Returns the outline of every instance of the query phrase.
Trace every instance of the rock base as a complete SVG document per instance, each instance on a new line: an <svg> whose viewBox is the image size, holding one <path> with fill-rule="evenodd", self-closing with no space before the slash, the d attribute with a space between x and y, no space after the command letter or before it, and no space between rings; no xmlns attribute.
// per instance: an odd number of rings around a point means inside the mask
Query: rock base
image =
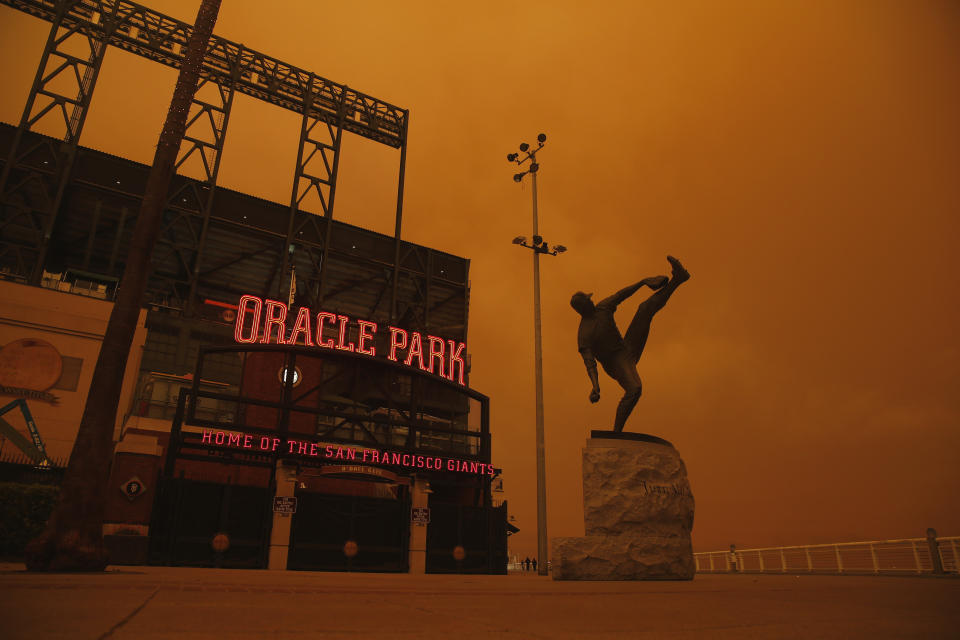
<svg viewBox="0 0 960 640"><path fill-rule="evenodd" d="M554 538L552 551L553 567L552 575L555 580L689 580L694 577L695 567L690 540L676 537L635 537L627 536L594 536Z"/></svg>
<svg viewBox="0 0 960 640"><path fill-rule="evenodd" d="M686 580L694 578L695 566L690 535L693 523L694 501L683 461L674 447L665 440L641 434L614 434L610 432L594 432L583 450L584 516L586 537L554 538L551 553L553 578L557 580Z"/></svg>

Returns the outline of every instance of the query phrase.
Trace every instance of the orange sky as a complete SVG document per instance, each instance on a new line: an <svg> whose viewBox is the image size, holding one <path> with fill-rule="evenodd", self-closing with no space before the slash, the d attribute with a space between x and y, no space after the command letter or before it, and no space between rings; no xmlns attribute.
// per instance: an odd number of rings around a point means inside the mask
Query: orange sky
<svg viewBox="0 0 960 640"><path fill-rule="evenodd" d="M958 275L953 258L960 230L960 5L950 1L634 2L485 2L437 13L438 2L337 3L224 0L216 33L411 110L403 238L472 259L469 349L473 357L472 386L491 396L494 464L504 468L510 509L522 531L511 539L511 552L531 556L536 550L531 256L509 242L514 235L530 234L530 186L514 184L505 155L543 130L549 139L540 156L541 233L570 252L542 261L549 535L583 535L579 452L590 428L609 428L620 389L601 373L602 401L594 407L574 337L578 319L567 300L578 288L604 295L646 276L668 273L667 252L681 257L693 275L656 320L640 369L645 393L626 428L660 435L674 442L687 464L696 503L695 550L919 536L931 525L943 535L960 535L960 432ZM112 48L107 54L81 144L149 163L175 80L175 71ZM288 202L300 120L297 115L238 94L227 135L220 184L283 203ZM344 143L335 217L392 234L398 152L350 135ZM0 59L4 60L0 120L18 122L49 24L0 6ZM158 11L192 22L199 1L147 0ZM620 308L624 324L640 297ZM285 13L263 11L266 5L297 7Z"/></svg>

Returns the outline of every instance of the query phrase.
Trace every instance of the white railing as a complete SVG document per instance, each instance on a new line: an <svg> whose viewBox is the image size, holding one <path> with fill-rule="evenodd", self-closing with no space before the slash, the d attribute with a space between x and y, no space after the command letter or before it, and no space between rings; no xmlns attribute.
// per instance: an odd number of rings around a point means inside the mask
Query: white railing
<svg viewBox="0 0 960 640"><path fill-rule="evenodd" d="M694 553L698 573L807 573L840 574L927 574L938 573L929 538L913 538L909 539L838 543ZM936 538L936 548L943 574L957 574L960 566L960 536Z"/></svg>

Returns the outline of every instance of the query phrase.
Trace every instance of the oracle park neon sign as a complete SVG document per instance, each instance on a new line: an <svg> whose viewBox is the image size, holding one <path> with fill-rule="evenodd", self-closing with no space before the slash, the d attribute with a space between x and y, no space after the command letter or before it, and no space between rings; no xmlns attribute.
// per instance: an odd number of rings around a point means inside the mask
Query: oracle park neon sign
<svg viewBox="0 0 960 640"><path fill-rule="evenodd" d="M436 375L465 386L464 377L465 365L463 357L465 343L388 326L389 344L385 354L378 352L374 342L378 327L377 323L359 319L351 320L348 316L322 311L314 313L307 307L300 306L291 328L287 328L291 314L287 304L272 299L262 299L253 295L243 295L240 299L235 321L234 339L238 344L301 344L306 347L358 353L370 357L382 357ZM357 343L350 340L350 328L354 322L357 329ZM338 338L324 338L324 327L333 329Z"/></svg>

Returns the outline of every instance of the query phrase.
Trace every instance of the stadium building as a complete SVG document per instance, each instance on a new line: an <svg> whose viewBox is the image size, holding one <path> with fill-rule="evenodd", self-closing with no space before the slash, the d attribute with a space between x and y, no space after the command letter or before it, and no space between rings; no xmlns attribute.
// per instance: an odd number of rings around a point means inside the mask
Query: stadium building
<svg viewBox="0 0 960 640"><path fill-rule="evenodd" d="M408 111L216 36L207 54L178 165L202 156L203 178L176 175L170 190L143 309L127 365L115 428L116 452L110 478L105 538L114 563L318 570L505 573L506 569L506 503L493 507L489 400L469 386L468 324L470 260L400 240ZM114 46L178 68L192 27L136 3L101 0L65 3L36 0L0 0L4 4L52 23L21 123L0 126L0 404L5 404L2 459L17 447L36 464L52 465L70 454L150 167L79 145L83 124L104 55ZM236 91L301 114L302 122L290 203L278 204L217 186L219 162ZM392 237L340 222L332 217L341 142L345 131L397 148L400 158L395 233ZM46 117L62 118L63 137L42 136L35 125ZM87 58L67 52L73 40L88 44ZM77 79L75 90L63 90L63 76Z"/></svg>

